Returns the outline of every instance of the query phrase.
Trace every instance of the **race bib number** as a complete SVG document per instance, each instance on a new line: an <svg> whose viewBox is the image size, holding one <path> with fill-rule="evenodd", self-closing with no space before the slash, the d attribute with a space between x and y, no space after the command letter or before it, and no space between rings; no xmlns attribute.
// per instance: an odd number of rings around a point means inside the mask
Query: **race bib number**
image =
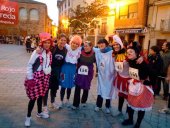
<svg viewBox="0 0 170 128"><path fill-rule="evenodd" d="M88 67L83 65L84 66L80 66L80 68L78 70L78 74L83 75L88 75L89 70Z"/></svg>
<svg viewBox="0 0 170 128"><path fill-rule="evenodd" d="M129 76L134 79L139 80L140 80L139 75L139 70L134 68L130 68L129 66Z"/></svg>
<svg viewBox="0 0 170 128"><path fill-rule="evenodd" d="M121 72L123 71L123 62L115 62L115 67L116 71Z"/></svg>

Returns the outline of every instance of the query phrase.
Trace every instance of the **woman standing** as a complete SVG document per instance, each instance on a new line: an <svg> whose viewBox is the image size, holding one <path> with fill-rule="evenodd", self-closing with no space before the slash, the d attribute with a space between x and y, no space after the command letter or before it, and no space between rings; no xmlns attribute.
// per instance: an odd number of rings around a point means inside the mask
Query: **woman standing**
<svg viewBox="0 0 170 128"><path fill-rule="evenodd" d="M95 111L98 112L102 107L103 99L106 99L106 105L105 103L106 109L106 113L110 114L110 101L112 98L112 92L114 88L113 86L113 82L115 73L114 64L114 60L112 56L112 52L113 52L112 48L108 46L109 44L106 39L100 39L98 42L98 47L100 48L93 48L95 52L96 61L98 70L98 85L97 92L98 94L96 104Z"/></svg>
<svg viewBox="0 0 170 128"><path fill-rule="evenodd" d="M51 75L49 83L49 85L51 100L51 106L54 108L58 109L58 106L56 102L55 101L56 94L59 87L60 76L61 70L62 65L64 64L65 58L67 51L65 47L65 45L67 42L67 38L65 34L61 34L60 36L59 34L57 45L56 43L52 50L52 62L51 69L52 67ZM47 92L43 99L44 103L43 101L44 108L43 106L43 112L48 113L46 114L50 113L48 111L47 103L48 97L48 93L49 91L47 91Z"/></svg>
<svg viewBox="0 0 170 128"><path fill-rule="evenodd" d="M128 100L127 98L128 103L128 107L127 109L129 118L123 121L122 124L123 125L132 125L133 123L133 117L134 111L138 111L137 121L134 127L135 128L139 128L144 117L145 113L145 111L148 111L152 109L153 99L154 101L153 95L153 91L151 87L150 86L150 81L148 81L149 75L148 70L149 72L148 66L144 60L141 64L137 64L136 61L139 57L140 52L140 48L137 46L136 42L133 42L133 45L128 48L127 51L127 56L129 60L129 74L131 79L129 83Z"/></svg>
<svg viewBox="0 0 170 128"><path fill-rule="evenodd" d="M40 43L41 47L43 48L41 54L38 54L35 50L32 54L30 59L28 63L27 70L27 75L25 84L26 92L30 100L28 104L28 110L25 123L25 126L29 126L32 124L30 123L31 117L31 113L34 107L35 102L37 99L37 108L38 110L37 117L46 118L50 117L49 116L48 114L42 112L42 97L44 96L48 89L49 79L51 71L52 56L50 50L50 48L52 45L51 35L47 33L40 33L41 42Z"/></svg>
<svg viewBox="0 0 170 128"><path fill-rule="evenodd" d="M127 57L126 50L125 50L122 42L120 38L116 35L114 35L113 38L113 46L115 59L115 63L116 77L114 81L114 82L113 86L117 88L119 92L118 95L119 98L118 103L118 111L117 115L121 114L122 113L122 109L123 105L125 99L127 99L128 91L128 80L130 79L129 74L129 65L127 61Z"/></svg>
<svg viewBox="0 0 170 128"><path fill-rule="evenodd" d="M79 107L80 101L80 97L81 89L83 90L83 94L81 100L82 106L84 107L86 106L86 102L88 98L89 88L90 90L91 83L93 76L94 71L93 70L93 64L95 61L95 55L93 49L92 51L92 47L93 47L91 42L87 41L84 44L84 48L81 52L80 58L78 59L76 75L75 76L75 86L76 84L75 90L73 102L73 106L72 109L77 109Z"/></svg>

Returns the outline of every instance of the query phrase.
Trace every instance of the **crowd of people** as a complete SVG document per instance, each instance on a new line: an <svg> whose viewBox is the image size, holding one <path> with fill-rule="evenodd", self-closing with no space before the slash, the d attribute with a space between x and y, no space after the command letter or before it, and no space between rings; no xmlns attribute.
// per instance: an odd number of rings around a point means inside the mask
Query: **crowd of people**
<svg viewBox="0 0 170 128"><path fill-rule="evenodd" d="M81 37L78 35L74 35L69 42L67 36L64 34L59 35L57 40L53 41L50 34L46 33L39 33L39 45L33 52L27 66L27 76L24 84L26 89L26 93L29 98L28 110L25 122L25 126L31 126L31 114L34 107L35 101L37 101L37 117L45 118L49 118L48 99L48 94L50 91L50 96L51 108L60 109L65 105L75 110L79 109L80 103L85 108L94 73L94 64L95 62L98 71L97 82L97 97L96 104L94 111L99 112L102 108L103 100L106 100L105 105L105 110L108 115L110 113L111 101L118 99L118 115L122 113L123 106L125 99L127 102L127 107L128 119L123 120L122 125L133 125L133 119L134 111L138 111L137 120L133 128L139 128L144 117L146 111L150 111L152 108L155 96L160 94L161 82L163 80L164 98L166 100L168 99L168 95L170 75L170 42L165 42L162 47L163 53L160 54L160 49L156 46L152 46L149 51L149 55L146 59L142 53L142 49L138 42L132 41L125 47L122 41L118 35L114 35L112 45L110 45L106 39L100 39L97 44L97 47L94 47L92 42L88 41L83 42ZM55 99L57 91L60 86L60 102L57 103ZM170 113L170 97L167 109L160 110L161 113ZM69 101L73 86L75 88L73 102ZM65 103L64 100L65 93L67 94ZM83 93L81 98L81 89Z"/></svg>

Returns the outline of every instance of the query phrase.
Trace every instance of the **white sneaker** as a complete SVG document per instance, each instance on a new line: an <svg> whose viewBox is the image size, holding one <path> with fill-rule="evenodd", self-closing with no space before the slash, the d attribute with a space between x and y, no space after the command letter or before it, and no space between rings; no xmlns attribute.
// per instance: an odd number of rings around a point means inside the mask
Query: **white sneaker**
<svg viewBox="0 0 170 128"><path fill-rule="evenodd" d="M45 118L43 119L49 118L49 114L42 112L41 113L37 113L37 115L36 116L40 118Z"/></svg>
<svg viewBox="0 0 170 128"><path fill-rule="evenodd" d="M86 107L88 105L85 103L80 104L83 106L81 107Z"/></svg>
<svg viewBox="0 0 170 128"><path fill-rule="evenodd" d="M63 102L62 100L60 104L56 106L56 109L60 109L63 108L63 104L64 106Z"/></svg>
<svg viewBox="0 0 170 128"><path fill-rule="evenodd" d="M100 108L96 106L94 110L97 112L101 109Z"/></svg>
<svg viewBox="0 0 170 128"><path fill-rule="evenodd" d="M31 124L31 117L26 117L25 124L26 127L29 127Z"/></svg>
<svg viewBox="0 0 170 128"><path fill-rule="evenodd" d="M79 107L72 106L72 108L71 106L72 110L77 110L78 108Z"/></svg>
<svg viewBox="0 0 170 128"><path fill-rule="evenodd" d="M43 113L49 114L49 111L47 106L44 106L43 109Z"/></svg>
<svg viewBox="0 0 170 128"><path fill-rule="evenodd" d="M58 107L57 103L53 102L55 103L51 103L51 108L56 109L58 109Z"/></svg>
<svg viewBox="0 0 170 128"><path fill-rule="evenodd" d="M106 114L110 114L111 112L109 108L106 108Z"/></svg>
<svg viewBox="0 0 170 128"><path fill-rule="evenodd" d="M118 116L122 115L122 112L118 111L117 110L114 114L114 116Z"/></svg>
<svg viewBox="0 0 170 128"><path fill-rule="evenodd" d="M66 100L65 104L67 108L68 106L68 108L71 107L71 105L69 101L70 100Z"/></svg>

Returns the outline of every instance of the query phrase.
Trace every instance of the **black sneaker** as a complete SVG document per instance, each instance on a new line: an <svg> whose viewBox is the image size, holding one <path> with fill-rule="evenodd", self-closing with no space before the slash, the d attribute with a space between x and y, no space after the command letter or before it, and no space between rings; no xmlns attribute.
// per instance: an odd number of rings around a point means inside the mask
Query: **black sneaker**
<svg viewBox="0 0 170 128"><path fill-rule="evenodd" d="M133 125L133 121L132 121L128 119L127 119L123 121L122 124L122 125L126 126L127 125Z"/></svg>
<svg viewBox="0 0 170 128"><path fill-rule="evenodd" d="M134 127L135 128L140 128L140 126L137 122Z"/></svg>

